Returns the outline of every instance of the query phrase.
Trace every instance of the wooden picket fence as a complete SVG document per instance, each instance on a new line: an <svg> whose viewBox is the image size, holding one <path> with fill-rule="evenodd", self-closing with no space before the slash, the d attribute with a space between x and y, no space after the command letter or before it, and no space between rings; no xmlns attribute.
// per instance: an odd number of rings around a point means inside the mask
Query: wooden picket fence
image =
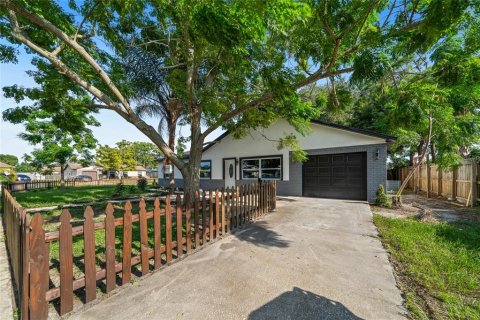
<svg viewBox="0 0 480 320"><path fill-rule="evenodd" d="M472 159L467 159L462 161L460 166L452 170L441 169L434 164L429 164L425 163L419 166L407 184L407 188L417 191L425 192L429 195L434 195L444 197L453 201L457 201L466 205L476 205L480 199L479 189L478 185L480 184L478 173L480 168L476 160ZM402 182L413 169L413 167L405 167L398 169L398 177Z"/></svg>
<svg viewBox="0 0 480 320"><path fill-rule="evenodd" d="M28 182L18 181L6 183L3 183L3 188L6 188L9 192L21 191L25 191L43 189L51 189L58 188L62 186L61 180L33 180ZM138 179L132 178L126 178L124 179L109 179L86 181L80 181L73 179L66 179L63 185L66 187L95 186L111 185L115 185L122 182L126 185L134 185L138 183ZM152 184L157 179L151 178L146 178L148 183L148 184Z"/></svg>
<svg viewBox="0 0 480 320"><path fill-rule="evenodd" d="M27 303L28 281L28 252L29 240L28 235L29 229L30 217L26 210L17 203L15 199L7 190L2 188L2 209L3 213L2 218L5 234L6 245L9 257L10 265L12 273L12 279L18 293L17 301L19 306L26 307ZM21 310L19 307L20 312L26 312L26 309Z"/></svg>
<svg viewBox="0 0 480 320"><path fill-rule="evenodd" d="M104 221L94 221L94 213L90 205L84 212L84 219L81 225L72 226L70 211L65 209L61 214L59 230L46 232L43 218L40 213L35 213L31 220L22 208L18 206L6 189L4 199L10 206L16 206L17 210L6 210L7 221L13 221L7 227L7 235L17 232L12 238L9 248L21 243L17 256L10 258L23 267L18 270L21 319L47 319L48 303L55 300L60 304L60 316L73 310L74 294L83 294L86 303L96 299L97 288L104 286L106 294L117 288L117 276L120 286L130 282L132 278L132 269L138 268L141 276L168 265L218 239L247 223L254 221L276 207L276 183L272 181L259 184L249 184L238 187L193 194L193 200L187 192L184 197L177 195L174 200L169 194L163 199L155 198L151 212L147 210L147 204L143 198L138 204L138 213L134 213L131 202L125 202L123 215L115 217L115 208L110 202L105 211L106 215ZM75 241L83 241L83 256L74 256L72 248ZM101 251L94 235L104 231L104 247ZM52 263L52 245L58 245L58 261ZM80 275L74 277L74 270L81 270ZM54 273L60 274L58 278L51 278Z"/></svg>

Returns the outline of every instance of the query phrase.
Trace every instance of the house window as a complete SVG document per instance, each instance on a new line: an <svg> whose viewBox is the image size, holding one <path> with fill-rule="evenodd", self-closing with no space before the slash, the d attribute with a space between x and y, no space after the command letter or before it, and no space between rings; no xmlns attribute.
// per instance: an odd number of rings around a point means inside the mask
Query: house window
<svg viewBox="0 0 480 320"><path fill-rule="evenodd" d="M203 179L211 179L211 160L202 160L200 164L200 178Z"/></svg>
<svg viewBox="0 0 480 320"><path fill-rule="evenodd" d="M241 171L242 179L256 179L260 178L264 180L281 180L282 176L282 160L280 156L276 157L269 157L241 159Z"/></svg>

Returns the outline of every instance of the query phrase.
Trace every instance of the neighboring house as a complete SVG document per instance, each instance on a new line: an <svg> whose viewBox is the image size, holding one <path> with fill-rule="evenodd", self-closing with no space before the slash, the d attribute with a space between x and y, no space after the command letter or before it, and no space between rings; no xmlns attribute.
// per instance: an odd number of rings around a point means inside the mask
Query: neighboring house
<svg viewBox="0 0 480 320"><path fill-rule="evenodd" d="M374 201L377 188L381 184L386 185L387 165L387 145L394 141L394 137L367 131L319 121L311 121L311 132L305 136L300 135L286 120L279 120L268 128L253 130L242 139L235 139L228 131L204 148L201 165L201 188L210 189L237 186L244 183L256 182L260 179L277 181L277 195L283 195L332 198ZM302 149L308 153L308 160L303 163L293 162L291 152L286 149L278 150L278 139L293 133L298 139ZM168 185L168 177L164 175L162 160L159 166L160 185ZM182 175L175 167L174 171L176 186L183 187Z"/></svg>
<svg viewBox="0 0 480 320"><path fill-rule="evenodd" d="M0 163L0 173L5 179L9 180L13 177L10 176L15 172L15 167L5 163L1 162ZM0 181L4 179L2 178L1 178Z"/></svg>
<svg viewBox="0 0 480 320"><path fill-rule="evenodd" d="M135 166L134 170L126 170L122 171L124 179L125 178L130 178L147 177L147 170L142 166Z"/></svg>
<svg viewBox="0 0 480 320"><path fill-rule="evenodd" d="M64 178L68 180L69 179L73 179L79 175L86 175L92 177L93 180L97 180L101 178L103 169L103 167L95 164L85 167L78 163L69 163L66 168L64 172ZM60 166L54 166L51 170L48 175L46 175L46 179L50 179L57 180L61 178L60 170ZM44 171L50 171L47 167Z"/></svg>
<svg viewBox="0 0 480 320"><path fill-rule="evenodd" d="M1 162L0 163L0 169L5 170L14 170L14 166Z"/></svg>
<svg viewBox="0 0 480 320"><path fill-rule="evenodd" d="M160 177L158 175L158 169L156 168L149 168L147 169L146 170L146 176L149 178L156 178Z"/></svg>

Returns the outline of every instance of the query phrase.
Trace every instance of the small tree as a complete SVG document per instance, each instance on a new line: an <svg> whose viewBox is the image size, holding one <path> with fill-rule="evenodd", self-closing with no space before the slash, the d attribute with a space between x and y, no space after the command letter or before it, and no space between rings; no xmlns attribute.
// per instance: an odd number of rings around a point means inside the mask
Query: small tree
<svg viewBox="0 0 480 320"><path fill-rule="evenodd" d="M83 127L75 132L67 131L61 128L53 116L36 105L32 107L23 107L21 112L17 109L8 109L3 113L4 119L8 120L15 123L20 123L24 125L25 131L19 134L19 137L35 146L41 146L37 148L31 154L33 166L39 169L43 167L52 167L59 164L60 170L60 178L63 186L65 180L64 173L69 162L82 160L89 161L93 160L92 150L95 150L96 142L91 130ZM24 110L28 108L28 113ZM43 93L48 95L48 92Z"/></svg>

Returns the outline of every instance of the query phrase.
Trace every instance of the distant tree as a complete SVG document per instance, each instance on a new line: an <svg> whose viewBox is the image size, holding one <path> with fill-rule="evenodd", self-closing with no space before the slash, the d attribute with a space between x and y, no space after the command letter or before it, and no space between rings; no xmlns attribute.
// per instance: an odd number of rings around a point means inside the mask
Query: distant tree
<svg viewBox="0 0 480 320"><path fill-rule="evenodd" d="M158 167L158 161L162 154L161 153L157 146L152 143L146 142L133 142L131 147L133 152L133 157L135 160L137 165L140 165L146 168L154 168Z"/></svg>
<svg viewBox="0 0 480 320"><path fill-rule="evenodd" d="M24 125L25 131L19 134L19 137L35 146L40 146L40 148L35 148L31 155L33 159L31 162L35 168L60 166L60 172L62 185L64 181L64 172L69 162L85 160L89 161L93 159L92 151L95 150L96 142L91 130L83 127L74 133L64 130L58 126L51 114L35 105L31 107L22 107L5 110L3 114L4 119L16 123ZM35 103L42 104L41 99ZM41 94L48 94L48 91Z"/></svg>
<svg viewBox="0 0 480 320"><path fill-rule="evenodd" d="M8 164L12 166L16 166L18 163L18 159L15 155L5 154L0 154L0 162L2 162Z"/></svg>
<svg viewBox="0 0 480 320"><path fill-rule="evenodd" d="M136 164L131 146L132 143L124 140L117 143L117 147L111 147L107 145L101 146L97 149L96 154L96 160L99 164L103 166L105 170L110 171L114 171L118 175L119 171L128 170L133 170Z"/></svg>
<svg viewBox="0 0 480 320"><path fill-rule="evenodd" d="M32 163L33 158L32 157L31 155L25 154L24 154L22 158L22 161L17 164L16 167L16 171L19 172L36 172L40 171L41 168L37 168L34 163Z"/></svg>
<svg viewBox="0 0 480 320"><path fill-rule="evenodd" d="M137 164L135 158L134 151L132 147L133 143L125 140L116 143L117 149L118 151L119 149L119 153L121 160L121 169L124 170L134 170L135 165Z"/></svg>
<svg viewBox="0 0 480 320"><path fill-rule="evenodd" d="M122 163L120 152L117 148L112 148L106 145L105 146L101 146L97 149L96 154L96 161L107 171L112 171L117 172L121 169Z"/></svg>

